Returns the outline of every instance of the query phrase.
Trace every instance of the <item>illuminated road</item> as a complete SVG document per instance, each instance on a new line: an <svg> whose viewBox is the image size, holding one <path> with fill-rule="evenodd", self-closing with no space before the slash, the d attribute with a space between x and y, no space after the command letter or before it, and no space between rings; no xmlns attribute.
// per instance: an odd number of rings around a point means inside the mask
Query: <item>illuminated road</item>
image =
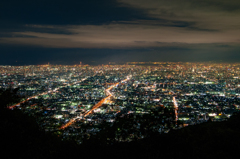
<svg viewBox="0 0 240 159"><path fill-rule="evenodd" d="M130 78L128 77L124 80L123 80L120 82L114 84L107 89L106 90L106 94L108 95L107 97L103 99L98 103L94 106L93 106L91 110L85 114L84 113L84 117L85 117L93 112L93 110L94 110L100 107L104 104L107 104L111 101L110 98L115 96L109 91L118 85L120 83L128 81Z"/></svg>
<svg viewBox="0 0 240 159"><path fill-rule="evenodd" d="M178 115L177 111L178 109L178 105L176 101L175 97L173 97L173 101L175 110L176 122L178 119Z"/></svg>
<svg viewBox="0 0 240 159"><path fill-rule="evenodd" d="M111 95L107 96L107 97L103 99L94 106L93 105L92 109L85 114L84 113L84 117L88 116L89 114L93 113L94 110L100 107L105 103L106 103L107 100L110 100L108 99L112 96Z"/></svg>
<svg viewBox="0 0 240 159"><path fill-rule="evenodd" d="M120 83L128 81L130 78L128 77L124 80L123 80L120 82L114 84L107 89L106 88L106 93L108 96L103 99L95 105L93 106L91 110L84 114L83 115L84 117L88 116L88 115L93 113L95 109L99 108L100 107L105 103L106 104L110 102L110 98L115 96L110 92L111 89L115 87ZM78 117L71 119L71 120L60 128L60 129L64 129L74 123L79 117Z"/></svg>
<svg viewBox="0 0 240 159"><path fill-rule="evenodd" d="M23 101L14 105L8 107L9 109L13 109L15 107L28 101L31 99L35 98L39 96L49 94L47 93L57 92L60 88L61 87L57 88L53 89L55 90L48 91L34 96L30 97ZM71 84L69 84L65 86L63 86L63 87L75 85L76 84L84 81L88 78L83 78L81 81L75 82Z"/></svg>

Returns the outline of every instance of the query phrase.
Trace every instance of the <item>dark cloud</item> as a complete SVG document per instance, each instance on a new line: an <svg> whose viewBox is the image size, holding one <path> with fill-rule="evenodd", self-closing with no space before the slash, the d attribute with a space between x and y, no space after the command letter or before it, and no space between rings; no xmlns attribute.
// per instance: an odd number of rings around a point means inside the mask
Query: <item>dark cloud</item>
<svg viewBox="0 0 240 159"><path fill-rule="evenodd" d="M189 27L158 26L149 24L148 25L134 24L128 24L123 24L94 25L59 26L37 26L36 30L42 27L42 31L38 31L30 32L32 31L13 32L11 33L12 37L4 37L0 38L0 43L9 44L18 44L25 45L46 47L55 48L117 48L137 48L154 47L175 46L179 46L187 44L214 44L218 43L225 44L239 44L239 38L240 30L211 31L205 31L197 29L189 29ZM53 30L59 30L60 33L52 33L44 32L45 28L50 28Z"/></svg>
<svg viewBox="0 0 240 159"><path fill-rule="evenodd" d="M173 0L169 1L163 0L147 0L149 1L141 0L118 0L129 5L135 8L141 9L146 11L150 17L175 21L179 21L185 23L189 23L191 24L190 28L196 28L199 30L217 30L221 31L223 29L235 29L239 28L240 23L238 19L240 18L240 1L238 0L191 0ZM190 27L187 24L186 27ZM183 27L186 25L182 25Z"/></svg>

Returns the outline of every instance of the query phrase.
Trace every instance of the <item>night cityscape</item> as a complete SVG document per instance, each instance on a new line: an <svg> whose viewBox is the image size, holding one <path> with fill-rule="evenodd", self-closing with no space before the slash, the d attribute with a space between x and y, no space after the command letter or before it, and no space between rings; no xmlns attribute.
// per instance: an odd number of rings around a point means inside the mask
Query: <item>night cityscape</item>
<svg viewBox="0 0 240 159"><path fill-rule="evenodd" d="M150 132L168 133L172 129L178 129L190 125L200 124L209 120L216 121L224 121L231 117L232 114L239 111L240 98L240 83L239 76L240 72L239 68L240 64L221 64L195 63L176 63L154 62L152 66L136 65L121 65L83 66L79 65L71 66L45 65L35 66L1 66L1 83L0 87L3 89L19 89L17 95L22 98L20 103L12 105L7 105L9 109L19 108L25 113L37 117L37 121L41 129L53 132L59 135L63 139L74 139L80 144L85 139L97 134L102 130L105 124L114 125L117 119L133 117L131 125L134 127L128 128L123 127L116 129L110 142L125 142L143 138L148 136ZM141 120L141 116L149 116L153 116L156 120L152 123Z"/></svg>
<svg viewBox="0 0 240 159"><path fill-rule="evenodd" d="M177 1L151 0L147 1L139 0L87 0L31 1L3 0L0 5L0 96L1 154L2 158L121 158L235 158L238 154L240 143L240 37L240 1L234 0L187 0Z"/></svg>

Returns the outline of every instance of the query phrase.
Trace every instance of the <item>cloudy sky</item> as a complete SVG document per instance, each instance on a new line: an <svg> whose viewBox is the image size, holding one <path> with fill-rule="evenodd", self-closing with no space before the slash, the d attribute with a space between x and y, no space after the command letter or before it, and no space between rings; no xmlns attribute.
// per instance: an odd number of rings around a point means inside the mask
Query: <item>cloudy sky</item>
<svg viewBox="0 0 240 159"><path fill-rule="evenodd" d="M0 65L16 65L43 64L49 62L53 64L76 64L80 62L91 64L99 64L111 62L142 61L207 61L240 62L240 0L146 0L57 0L25 0L21 1L17 0L1 0L0 11Z"/></svg>

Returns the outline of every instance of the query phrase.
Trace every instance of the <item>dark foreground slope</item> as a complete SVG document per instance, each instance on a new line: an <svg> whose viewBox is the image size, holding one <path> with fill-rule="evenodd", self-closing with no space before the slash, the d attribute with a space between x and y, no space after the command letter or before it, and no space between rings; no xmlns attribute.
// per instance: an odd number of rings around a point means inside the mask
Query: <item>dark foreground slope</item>
<svg viewBox="0 0 240 159"><path fill-rule="evenodd" d="M0 156L4 158L44 158L57 157L61 156L63 157L67 157L63 150L68 150L69 155L75 148L77 148L75 144L70 142L63 142L56 136L50 134L46 134L45 132L39 130L39 128L34 118L22 113L20 110L15 110L13 111L5 109L2 109L0 113L0 136L1 152Z"/></svg>
<svg viewBox="0 0 240 159"><path fill-rule="evenodd" d="M19 109L13 111L5 109L1 109L0 114L0 132L1 158L69 158L71 157L86 158L159 158L163 157L172 158L184 157L189 158L233 158L240 152L240 114L234 115L226 122L208 122L203 124L192 126L177 130L173 130L167 134L157 135L157 134L145 139L133 142L110 145L101 145L101 147L97 141L89 141L82 145L77 145L72 142L63 142L56 136L40 131L39 130L34 118L22 113Z"/></svg>

